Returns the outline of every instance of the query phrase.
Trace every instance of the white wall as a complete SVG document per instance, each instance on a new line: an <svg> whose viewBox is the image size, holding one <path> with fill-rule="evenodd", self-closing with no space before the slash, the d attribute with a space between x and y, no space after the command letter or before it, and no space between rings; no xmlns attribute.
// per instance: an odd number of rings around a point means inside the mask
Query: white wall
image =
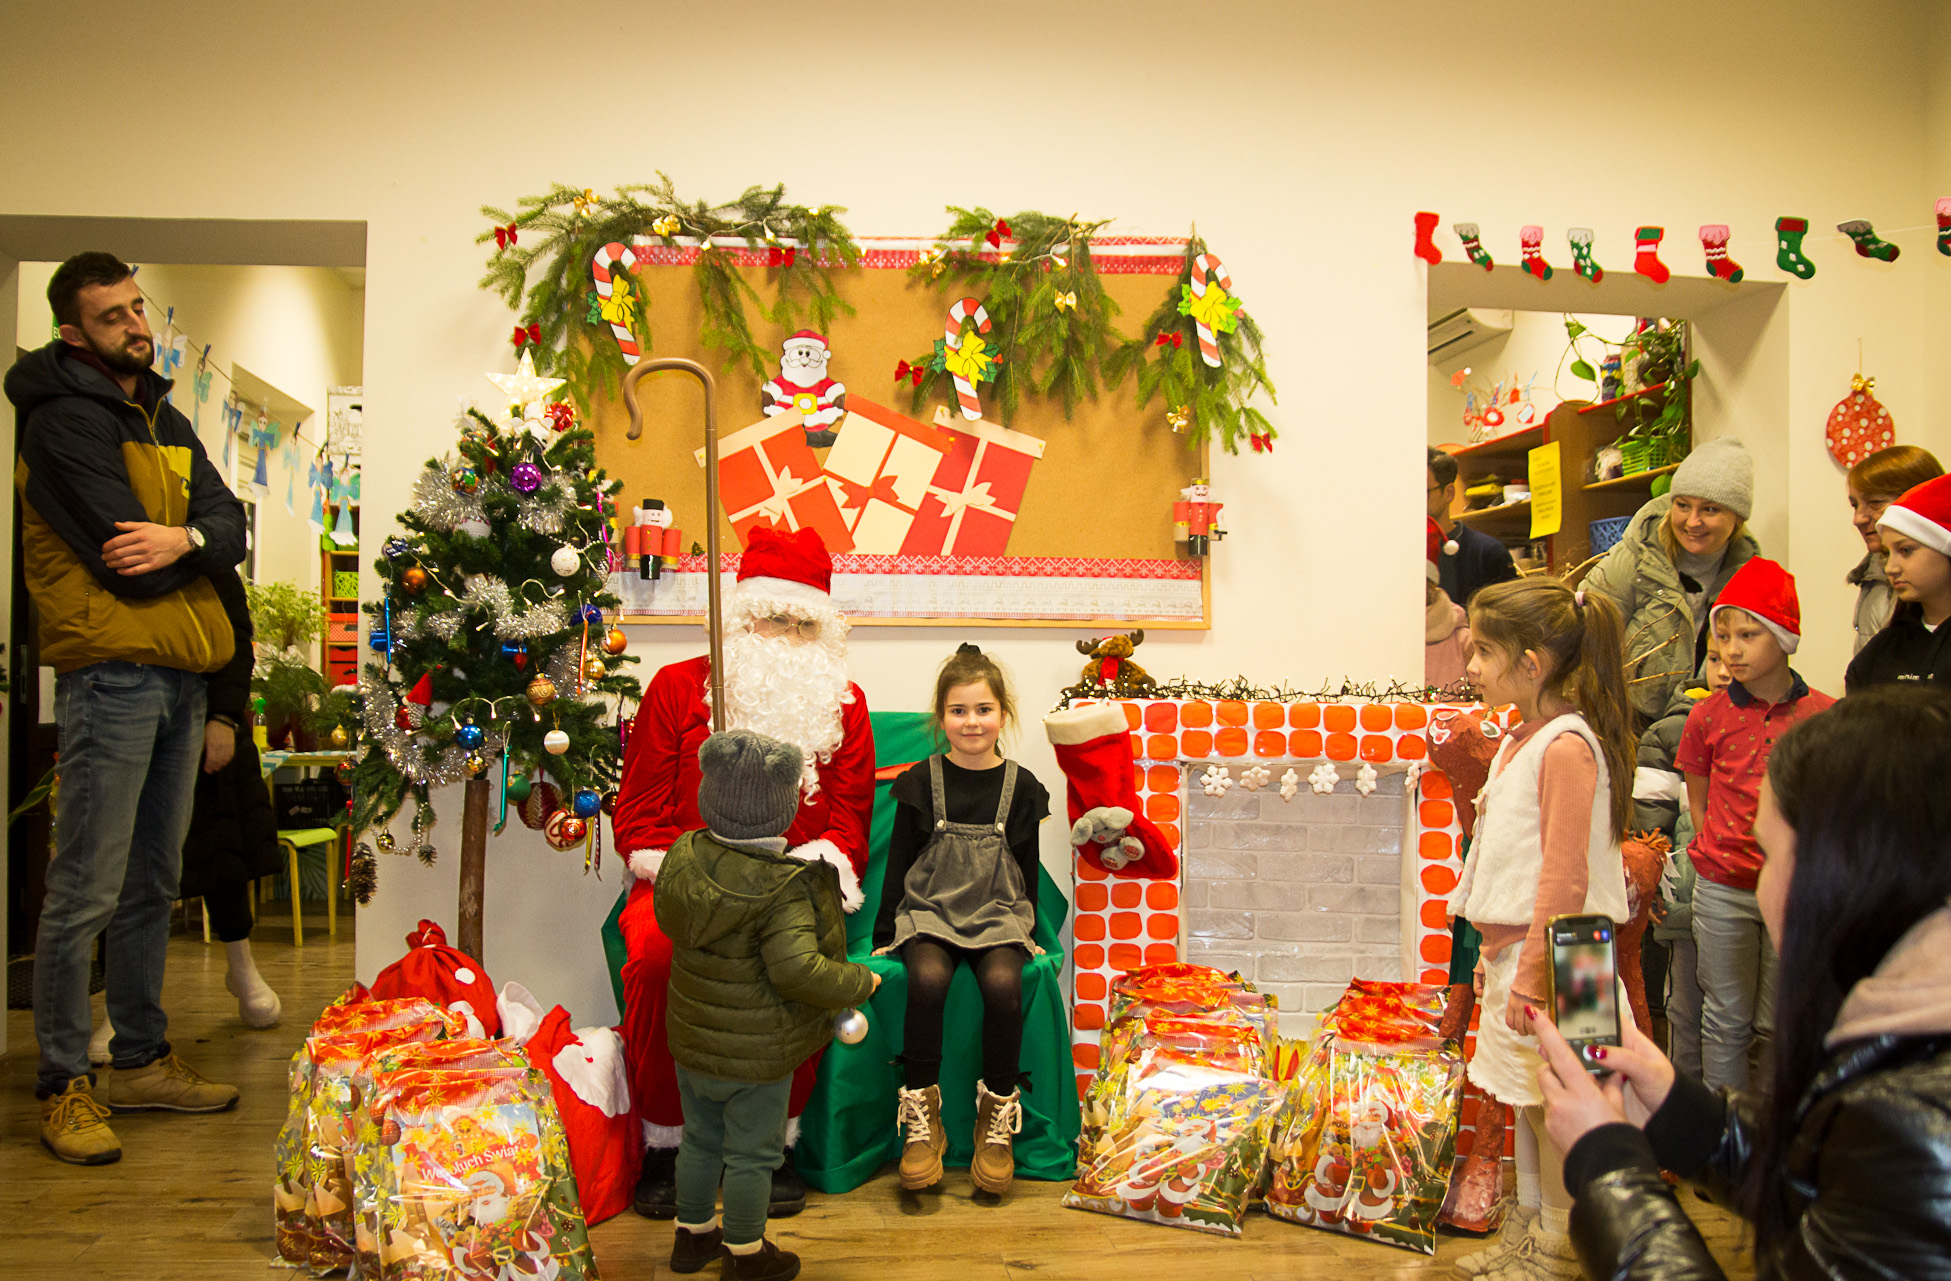
<svg viewBox="0 0 1951 1281"><path fill-rule="evenodd" d="M558 180L605 188L669 171L686 193L724 199L753 183L784 180L799 200L845 204L857 232L910 233L942 226L947 202L1115 215L1121 230L1177 235L1196 219L1267 334L1283 435L1273 456L1216 460L1213 481L1234 520L1215 561L1213 632L1153 636L1140 657L1154 671L1306 682L1417 671L1418 480L1427 428L1425 267L1410 254L1414 211L1439 210L1445 253L1460 256L1449 223L1477 220L1499 262L1516 262L1519 225L1592 225L1608 271L1629 270L1633 228L1662 222L1676 272L1702 273L1693 227L1727 221L1752 279L1774 279L1772 221L1785 212L1914 228L1947 182L1940 82L1951 77L1951 43L1926 0L1734 0L1713 10L1656 0L1635 11L1645 55L1566 26L1540 28L1536 6L1401 5L1081 3L1053 23L1048 5L996 0L979 28L956 28L937 6L836 2L820 14L835 61L812 91L768 75L754 49L805 25L804 9L735 1L671 22L649 11L639 25L558 3L391 6L360 0L299 11L236 3L120 13L116 40L66 59L67 19L53 7L19 11L0 59L0 108L19 124L0 163L0 213L359 219L368 223L367 511L401 508L417 460L446 443L453 399L508 362L508 311L479 291L481 202L507 203ZM1829 578L1831 547L1848 544L1839 477L1821 456L1821 424L1851 374L1863 335L1903 434L1951 454L1951 429L1928 414L1950 262L1910 231L1898 265L1871 264L1824 240L1814 281L1788 284L1785 545ZM614 896L525 831L492 849L487 966L592 1020L610 1012L594 928ZM452 920L459 804L446 799L436 869L386 864L380 900L361 919L360 970L369 978L420 914ZM955 631L877 629L856 639L855 665L874 706L917 708ZM150 150L113 111L56 114L87 83L150 82L166 66L171 163L141 171L76 157ZM1074 632L987 633L1037 706L1075 674ZM697 636L641 628L632 644L652 664L697 651ZM1021 755L1050 784L1058 773L1033 731ZM1804 614L1847 630L1834 589ZM965 141L971 127L997 142L992 158L971 161ZM1521 61L1523 74L1497 75L1486 58ZM1809 676L1835 687L1832 663Z"/></svg>

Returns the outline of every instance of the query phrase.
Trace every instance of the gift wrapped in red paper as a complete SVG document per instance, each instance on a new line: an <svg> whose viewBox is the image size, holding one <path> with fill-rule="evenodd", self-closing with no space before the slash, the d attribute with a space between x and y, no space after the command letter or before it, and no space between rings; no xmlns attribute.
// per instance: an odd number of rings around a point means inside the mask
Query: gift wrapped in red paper
<svg viewBox="0 0 1951 1281"><path fill-rule="evenodd" d="M847 523L805 435L799 414L785 413L763 419L720 440L719 499L742 545L748 542L753 528L768 527L791 533L808 527L818 532L830 553L838 555L855 549ZM703 450L695 454L702 466Z"/></svg>
<svg viewBox="0 0 1951 1281"><path fill-rule="evenodd" d="M946 434L897 412L852 395L837 438L825 461L825 473L839 493L839 505L857 553L892 555L901 552L927 488L950 444Z"/></svg>
<svg viewBox="0 0 1951 1281"><path fill-rule="evenodd" d="M942 412L936 423L952 444L942 457L901 548L902 555L977 557L1000 557L1005 553L1035 461L1043 456L1044 441L984 420L957 420Z"/></svg>

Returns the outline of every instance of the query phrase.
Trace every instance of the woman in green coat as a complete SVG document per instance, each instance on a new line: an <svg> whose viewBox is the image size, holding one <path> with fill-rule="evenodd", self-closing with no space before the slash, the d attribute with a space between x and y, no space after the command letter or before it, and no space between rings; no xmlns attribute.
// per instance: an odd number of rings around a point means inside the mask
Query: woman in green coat
<svg viewBox="0 0 1951 1281"><path fill-rule="evenodd" d="M1624 536L1586 576L1581 588L1611 599L1626 620L1624 657L1629 696L1642 731L1662 714L1687 681L1698 672L1705 652L1706 628L1711 606L1735 571L1760 550L1745 523L1752 510L1753 461L1738 439L1718 438L1699 445L1674 473L1670 493L1650 500L1633 517Z"/></svg>

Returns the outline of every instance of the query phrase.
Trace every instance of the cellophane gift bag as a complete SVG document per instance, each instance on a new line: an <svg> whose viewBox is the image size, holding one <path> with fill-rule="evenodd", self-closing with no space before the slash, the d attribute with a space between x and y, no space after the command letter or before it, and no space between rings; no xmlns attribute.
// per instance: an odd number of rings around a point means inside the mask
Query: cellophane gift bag
<svg viewBox="0 0 1951 1281"><path fill-rule="evenodd" d="M1115 990L1098 1075L1085 1099L1077 1181L1064 1198L1065 1206L1226 1235L1238 1235L1246 1204L1260 1182L1272 1123L1285 1093L1281 1084L1266 1077L1269 1002L1236 980L1212 970L1174 965L1126 975Z"/></svg>
<svg viewBox="0 0 1951 1281"><path fill-rule="evenodd" d="M292 1264L311 1264L314 1254L326 1255L321 1236L317 1181L322 1175L330 1185L326 1193L328 1207L338 1198L344 1163L335 1174L328 1161L314 1157L321 1138L314 1130L317 1119L313 1106L318 1084L318 1056L324 1051L337 1063L351 1065L335 1046L343 1037L361 1040L362 1048L377 1048L393 1041L442 1039L462 1027L462 1021L423 999L373 1001L364 986L356 985L320 1015L305 1043L294 1053L288 1073L289 1098L287 1117L273 1146L277 1172L273 1191L275 1240L281 1258Z"/></svg>
<svg viewBox="0 0 1951 1281"><path fill-rule="evenodd" d="M376 1079L368 1141L360 1146L361 1180L373 1187L374 1237L381 1281L504 1281L510 1277L597 1281L567 1146L545 1076L531 1067L497 1066L459 1069L408 1068Z"/></svg>
<svg viewBox="0 0 1951 1281"><path fill-rule="evenodd" d="M1270 1216L1433 1254L1435 1226L1453 1167L1464 1067L1460 1045L1439 1030L1448 989L1444 986L1355 980L1323 1019L1275 1129L1272 1151L1274 1167L1266 1198Z"/></svg>

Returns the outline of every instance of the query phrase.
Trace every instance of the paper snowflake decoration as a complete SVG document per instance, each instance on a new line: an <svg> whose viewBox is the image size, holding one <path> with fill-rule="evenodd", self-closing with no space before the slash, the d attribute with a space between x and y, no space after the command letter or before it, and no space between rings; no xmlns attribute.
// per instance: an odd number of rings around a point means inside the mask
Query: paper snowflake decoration
<svg viewBox="0 0 1951 1281"><path fill-rule="evenodd" d="M1313 791L1318 794L1327 794L1332 792L1340 777L1333 764L1325 761L1317 764L1308 777L1308 781Z"/></svg>
<svg viewBox="0 0 1951 1281"><path fill-rule="evenodd" d="M1272 776L1270 771L1263 766L1255 765L1244 771L1239 780L1242 786L1251 792L1257 792L1269 782Z"/></svg>
<svg viewBox="0 0 1951 1281"><path fill-rule="evenodd" d="M1421 775L1429 769L1428 763L1421 760L1416 760L1408 763L1405 769L1405 789L1413 789Z"/></svg>
<svg viewBox="0 0 1951 1281"><path fill-rule="evenodd" d="M1376 790L1378 774L1371 763L1364 761L1356 777L1356 789L1362 796L1368 796Z"/></svg>
<svg viewBox="0 0 1951 1281"><path fill-rule="evenodd" d="M1232 786L1234 781L1226 767L1215 765L1209 766L1201 778L1202 790L1206 796L1217 798L1223 797Z"/></svg>
<svg viewBox="0 0 1951 1281"><path fill-rule="evenodd" d="M1299 791L1300 779L1296 770L1289 768L1282 776L1279 789L1279 793L1283 801L1291 801Z"/></svg>

